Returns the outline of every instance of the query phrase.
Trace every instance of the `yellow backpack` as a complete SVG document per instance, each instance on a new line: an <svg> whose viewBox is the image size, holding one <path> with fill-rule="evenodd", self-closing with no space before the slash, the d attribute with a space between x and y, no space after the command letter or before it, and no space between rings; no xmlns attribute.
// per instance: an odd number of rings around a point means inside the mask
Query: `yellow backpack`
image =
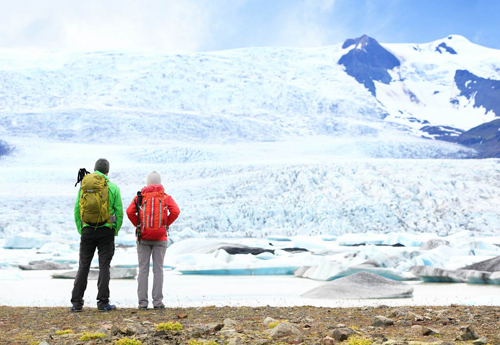
<svg viewBox="0 0 500 345"><path fill-rule="evenodd" d="M96 173L90 173L92 174L85 175L81 181L81 187L79 204L80 210L80 215L83 225L88 225L97 227L108 223L110 218L109 207L109 190L106 178Z"/></svg>

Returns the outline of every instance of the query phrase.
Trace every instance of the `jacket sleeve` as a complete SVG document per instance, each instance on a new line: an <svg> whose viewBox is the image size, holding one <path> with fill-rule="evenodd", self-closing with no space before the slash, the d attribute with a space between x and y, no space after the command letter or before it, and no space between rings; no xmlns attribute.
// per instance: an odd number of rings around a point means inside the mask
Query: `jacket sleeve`
<svg viewBox="0 0 500 345"><path fill-rule="evenodd" d="M167 199L167 205L169 213L168 218L167 216L166 226L169 227L178 217L180 213L179 207L177 205L171 196L170 195Z"/></svg>
<svg viewBox="0 0 500 345"><path fill-rule="evenodd" d="M137 227L138 221L138 216L137 212L136 205L137 196L135 196L133 200L127 209L126 212L129 219L134 226L135 227Z"/></svg>
<svg viewBox="0 0 500 345"><path fill-rule="evenodd" d="M123 208L121 196L120 191L120 190L117 186L116 190L116 194L113 207L115 214L116 218L116 222L114 228L115 232L115 236L117 236L123 222Z"/></svg>
<svg viewBox="0 0 500 345"><path fill-rule="evenodd" d="M77 229L79 234L81 235L82 233L82 224L80 216L80 188L78 188L78 193L76 197L75 207L74 211L75 215L75 219L76 229Z"/></svg>
<svg viewBox="0 0 500 345"><path fill-rule="evenodd" d="M74 218L77 229L80 235L82 230L81 224L80 209L79 204L80 198L80 194L81 190L79 188L78 192L74 208Z"/></svg>

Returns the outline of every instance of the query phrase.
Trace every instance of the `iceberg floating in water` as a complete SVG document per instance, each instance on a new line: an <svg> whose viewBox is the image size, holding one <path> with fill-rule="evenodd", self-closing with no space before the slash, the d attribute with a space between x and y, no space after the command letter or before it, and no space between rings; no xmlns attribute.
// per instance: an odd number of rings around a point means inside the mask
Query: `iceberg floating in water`
<svg viewBox="0 0 500 345"><path fill-rule="evenodd" d="M468 275L467 276L467 281L468 283L477 284L487 284L500 285L500 272L495 272L491 273L489 272L473 271Z"/></svg>
<svg viewBox="0 0 500 345"><path fill-rule="evenodd" d="M411 275L398 273L394 269L379 267L372 263L368 262L362 264L344 268L344 266L326 260L318 266L313 266L309 267L305 266L301 267L295 271L295 276L317 280L330 281L357 274L363 272L373 274L394 280L401 281L414 279L415 277Z"/></svg>
<svg viewBox="0 0 500 345"><path fill-rule="evenodd" d="M20 233L8 238L4 246L5 249L30 249L35 248L39 249L45 244L51 242L51 238L48 236L33 232L22 232Z"/></svg>
<svg viewBox="0 0 500 345"><path fill-rule="evenodd" d="M172 242L173 243L188 239L195 238L205 238L199 234L200 233L193 231L191 228L187 227L182 230L183 231L177 232L172 232L169 237L171 238Z"/></svg>
<svg viewBox="0 0 500 345"><path fill-rule="evenodd" d="M110 279L135 279L138 271L134 268L115 268L113 266L110 270ZM51 275L53 279L73 279L76 277L77 271L68 271L70 272L56 273ZM89 272L88 279L91 280L98 280L99 270L91 269Z"/></svg>
<svg viewBox="0 0 500 345"><path fill-rule="evenodd" d="M360 272L325 284L315 288L301 295L301 297L307 298L330 299L370 299L393 298L407 298L412 297L414 288L404 283L385 278L378 275L366 272Z"/></svg>
<svg viewBox="0 0 500 345"><path fill-rule="evenodd" d="M224 269L190 270L178 270L180 273L188 275L292 275L297 268L296 266L292 267L268 267L260 268Z"/></svg>
<svg viewBox="0 0 500 345"><path fill-rule="evenodd" d="M498 256L491 259L486 260L478 262L474 264L467 266L462 269L466 270L474 270L490 272L500 272L500 256Z"/></svg>
<svg viewBox="0 0 500 345"><path fill-rule="evenodd" d="M410 269L411 273L417 276L421 279L426 282L439 283L462 283L466 281L468 274L473 271L455 270L448 270L440 268L427 266L415 266Z"/></svg>
<svg viewBox="0 0 500 345"><path fill-rule="evenodd" d="M71 268L68 264L64 264L53 262L46 261L42 260L37 260L39 261L32 261L27 265L19 265L20 270L64 270L71 269Z"/></svg>
<svg viewBox="0 0 500 345"><path fill-rule="evenodd" d="M291 275L296 268L305 263L313 263L318 260L309 252L304 249L275 247L269 246L265 248L245 246L241 244L205 239L188 239L173 244L167 251L165 259L165 264L176 268L177 271L183 274L232 275Z"/></svg>
<svg viewBox="0 0 500 345"><path fill-rule="evenodd" d="M455 270L448 270L440 268L423 266L414 266L409 271L427 282L450 282L459 283L466 282L476 284L500 284L500 256L486 260Z"/></svg>

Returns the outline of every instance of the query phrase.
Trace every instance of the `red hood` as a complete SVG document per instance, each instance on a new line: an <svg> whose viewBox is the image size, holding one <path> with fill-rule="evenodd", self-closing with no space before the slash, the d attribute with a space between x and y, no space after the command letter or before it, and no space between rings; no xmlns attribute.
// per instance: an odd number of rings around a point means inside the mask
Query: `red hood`
<svg viewBox="0 0 500 345"><path fill-rule="evenodd" d="M164 193L164 187L161 185L157 185L153 184L145 187L141 190L141 194L149 193L153 192Z"/></svg>

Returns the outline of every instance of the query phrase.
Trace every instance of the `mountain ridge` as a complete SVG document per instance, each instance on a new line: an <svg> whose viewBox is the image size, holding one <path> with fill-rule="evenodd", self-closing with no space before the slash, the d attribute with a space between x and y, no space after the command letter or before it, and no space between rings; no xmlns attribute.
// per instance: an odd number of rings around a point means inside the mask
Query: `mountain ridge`
<svg viewBox="0 0 500 345"><path fill-rule="evenodd" d="M138 123L140 118L169 123L185 141L275 141L294 136L327 135L335 137L382 137L394 131L408 136L459 142L455 140L459 135L498 118L499 105L485 88L460 90L468 80L489 80L494 83L500 81L500 51L475 45L463 37L454 35L426 44L380 44L374 39L366 35L334 46L315 48L250 48L208 53L172 54L109 52L71 53L58 52L38 59L17 60L14 55L0 56L0 135L7 139L8 134L50 136L55 139L76 140L78 132L95 133L101 131L103 136L117 137L105 128L122 121L123 132L140 128L138 136L154 130L154 126ZM469 72L458 86L455 77L458 70ZM348 73L353 70L365 73L354 77ZM48 132L43 134L39 127L45 124ZM93 124L100 117L103 127ZM164 131L165 124L156 129ZM457 53L450 53L445 46Z"/></svg>

